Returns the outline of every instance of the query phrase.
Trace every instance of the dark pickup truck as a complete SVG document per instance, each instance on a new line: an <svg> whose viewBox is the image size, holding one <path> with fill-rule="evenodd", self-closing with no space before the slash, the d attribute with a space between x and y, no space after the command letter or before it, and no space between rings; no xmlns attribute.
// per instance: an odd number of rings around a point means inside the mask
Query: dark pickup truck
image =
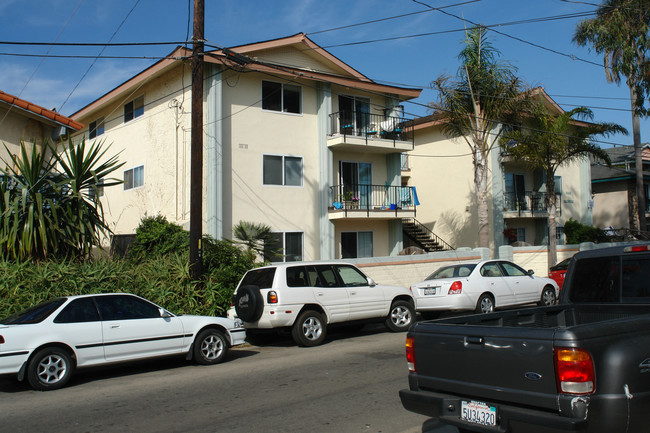
<svg viewBox="0 0 650 433"><path fill-rule="evenodd" d="M409 389L399 391L405 409L433 418L423 426L423 431L448 431L453 425L461 432L598 432L617 433L650 432L650 245L637 245L597 249L576 253L569 267L558 306L518 309L483 315L465 316L413 324L407 335L406 353L409 370Z"/></svg>

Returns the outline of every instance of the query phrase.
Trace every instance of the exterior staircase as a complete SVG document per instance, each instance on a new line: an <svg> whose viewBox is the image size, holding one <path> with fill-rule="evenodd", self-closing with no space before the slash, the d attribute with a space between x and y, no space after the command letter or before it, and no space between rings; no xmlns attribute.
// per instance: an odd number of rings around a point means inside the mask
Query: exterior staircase
<svg viewBox="0 0 650 433"><path fill-rule="evenodd" d="M454 248L435 234L429 229L414 218L402 218L402 225L403 231L414 243L427 252L443 251L448 250L453 250Z"/></svg>

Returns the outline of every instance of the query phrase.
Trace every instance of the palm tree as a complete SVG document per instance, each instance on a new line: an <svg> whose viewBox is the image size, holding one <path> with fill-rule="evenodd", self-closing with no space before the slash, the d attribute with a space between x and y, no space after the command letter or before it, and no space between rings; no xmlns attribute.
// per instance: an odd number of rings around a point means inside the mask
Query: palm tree
<svg viewBox="0 0 650 433"><path fill-rule="evenodd" d="M272 236L271 227L262 223L256 223L244 221L240 221L233 229L233 235L239 242L247 247L249 253L254 252L264 257L265 245L272 240Z"/></svg>
<svg viewBox="0 0 650 433"><path fill-rule="evenodd" d="M486 27L478 26L466 31L465 47L459 55L461 65L454 80L447 76L441 76L431 84L439 93L439 101L428 104L434 109L434 114L445 120L443 131L450 137L462 137L470 148L473 157L475 194L478 206L478 246L489 247L488 194L488 156L500 137L503 124L514 122L526 99L521 97L524 87L519 78L515 76L516 69L509 64L499 61L500 53L488 42Z"/></svg>
<svg viewBox="0 0 650 433"><path fill-rule="evenodd" d="M616 133L627 134L627 130L619 125L611 123L590 123L579 121L584 119L591 120L594 114L587 107L580 107L555 115L551 114L544 104L540 101L532 109L530 118L522 129L506 131L500 141L501 146L506 153L515 160L523 162L532 169L542 169L546 176L546 188L549 244L548 261L549 266L555 265L557 260L556 245L556 201L554 176L558 168L587 157L603 161L609 166L611 162L608 154L592 141L594 137L606 137Z"/></svg>
<svg viewBox="0 0 650 433"><path fill-rule="evenodd" d="M580 46L589 44L599 54L603 55L605 72L607 81L619 84L623 75L629 89L632 109L633 140L635 152L636 190L638 230L646 230L646 220L645 215L646 207L643 183L643 164L639 117L648 115L644 105L650 85L649 78L650 66L647 58L650 18L650 5L647 0L607 0L598 8L596 18L582 21L577 27L573 40Z"/></svg>

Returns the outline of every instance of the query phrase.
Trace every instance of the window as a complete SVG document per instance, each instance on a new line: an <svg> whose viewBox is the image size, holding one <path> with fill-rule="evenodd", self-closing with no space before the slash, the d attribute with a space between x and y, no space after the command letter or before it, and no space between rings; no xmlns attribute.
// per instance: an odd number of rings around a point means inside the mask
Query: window
<svg viewBox="0 0 650 433"><path fill-rule="evenodd" d="M345 287L368 286L368 282L367 277L354 267L341 265L342 266L334 266L338 273Z"/></svg>
<svg viewBox="0 0 650 433"><path fill-rule="evenodd" d="M303 261L303 232L277 232L271 234L271 239L264 243L264 256L265 260L274 262L279 261L284 261L288 262L295 261Z"/></svg>
<svg viewBox="0 0 650 433"><path fill-rule="evenodd" d="M92 299L93 298L83 298L77 299L69 303L54 320L55 323L71 323L92 322L100 320L97 309Z"/></svg>
<svg viewBox="0 0 650 433"><path fill-rule="evenodd" d="M501 262L501 264L507 276L525 276L528 274L523 269L516 265L511 263L505 262Z"/></svg>
<svg viewBox="0 0 650 433"><path fill-rule="evenodd" d="M347 232L341 233L341 258L350 258L373 257L373 233L369 231L363 232Z"/></svg>
<svg viewBox="0 0 650 433"><path fill-rule="evenodd" d="M96 200L96 198L105 196L104 195L104 179L99 179L95 189L92 186L88 188L88 197L92 200Z"/></svg>
<svg viewBox="0 0 650 433"><path fill-rule="evenodd" d="M303 162L301 157L282 156L272 155L263 155L263 185L302 186L303 170Z"/></svg>
<svg viewBox="0 0 650 433"><path fill-rule="evenodd" d="M125 171L124 172L124 190L127 190L144 186L144 166L139 166Z"/></svg>
<svg viewBox="0 0 650 433"><path fill-rule="evenodd" d="M104 117L100 117L100 118L96 120L89 123L89 139L92 139L103 134L104 132Z"/></svg>
<svg viewBox="0 0 650 433"><path fill-rule="evenodd" d="M242 280L240 284L241 287L248 285L253 285L257 286L261 288L272 288L273 282L275 276L276 268L272 267L273 268L255 269L251 270L246 273Z"/></svg>
<svg viewBox="0 0 650 433"><path fill-rule="evenodd" d="M134 119L143 115L144 111L144 96L140 96L124 105L124 123L128 122Z"/></svg>
<svg viewBox="0 0 650 433"><path fill-rule="evenodd" d="M301 107L301 87L295 85L278 83L266 81L262 81L262 110L278 111L281 112L299 114L302 112Z"/></svg>
<svg viewBox="0 0 650 433"><path fill-rule="evenodd" d="M157 306L142 299L127 295L110 295L106 296L98 296L95 298L102 320L125 320L138 319L157 318L161 317L160 311Z"/></svg>
<svg viewBox="0 0 650 433"><path fill-rule="evenodd" d="M486 277L502 277L503 275L501 270L499 266L496 262L491 262L483 265L483 266L480 270L480 272L481 276Z"/></svg>

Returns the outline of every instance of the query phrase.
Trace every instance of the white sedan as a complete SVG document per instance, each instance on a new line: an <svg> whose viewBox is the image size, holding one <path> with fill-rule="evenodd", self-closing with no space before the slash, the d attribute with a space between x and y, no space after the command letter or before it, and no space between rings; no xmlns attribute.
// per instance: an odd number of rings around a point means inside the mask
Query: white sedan
<svg viewBox="0 0 650 433"><path fill-rule="evenodd" d="M478 313L489 313L500 307L526 304L551 305L556 303L559 289L556 283L551 279L534 276L532 270L526 271L514 263L504 260L489 260L476 263L468 263L446 266L437 270L423 281L411 286L411 290L416 300L416 310L422 313L425 318L433 318L442 311L474 311Z"/></svg>
<svg viewBox="0 0 650 433"><path fill-rule="evenodd" d="M63 297L50 300L7 318L0 320L0 374L17 374L19 380L26 378L33 388L41 390L51 390L63 387L68 382L75 368L163 356L185 354L187 358L204 365L220 363L225 357L229 347L244 343L246 333L241 322L219 317L183 315L176 316L164 309L138 296L120 293Z"/></svg>

